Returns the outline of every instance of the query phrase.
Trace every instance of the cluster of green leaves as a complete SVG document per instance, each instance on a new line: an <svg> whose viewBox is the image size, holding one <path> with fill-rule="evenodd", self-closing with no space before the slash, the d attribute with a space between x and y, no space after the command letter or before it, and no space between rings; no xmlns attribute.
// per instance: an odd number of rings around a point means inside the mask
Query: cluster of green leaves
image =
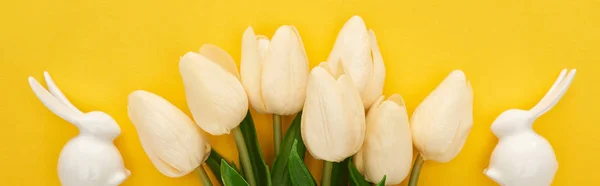
<svg viewBox="0 0 600 186"><path fill-rule="evenodd" d="M258 186L317 186L316 181L309 171L304 162L306 148L303 142L301 132L301 121L302 111L296 115L285 135L280 148L281 150L274 161L270 171L263 158L258 141L254 124L250 112L240 125L248 150L254 172L254 175L243 175L240 170L233 163L229 163L219 154L213 148L206 163L217 178L220 178L220 183L225 186L251 186L246 180L246 176L253 176L257 182ZM349 158L339 163L334 163L332 173L331 186L346 186L349 184L355 186L372 186L359 172ZM383 186L385 182L385 176L377 185L378 186Z"/></svg>

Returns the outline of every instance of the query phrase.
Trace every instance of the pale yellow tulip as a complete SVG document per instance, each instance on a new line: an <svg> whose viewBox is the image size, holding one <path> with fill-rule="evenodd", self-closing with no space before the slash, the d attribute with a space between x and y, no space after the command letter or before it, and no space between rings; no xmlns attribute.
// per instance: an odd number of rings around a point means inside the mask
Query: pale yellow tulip
<svg viewBox="0 0 600 186"><path fill-rule="evenodd" d="M308 62L302 41L298 32L295 27L285 25L278 28L270 42L267 37L260 35L256 35L251 27L248 27L244 33L242 43L241 68L241 78L251 104L254 109L261 113L271 113L279 115L293 115L301 110L305 100L305 95L308 73Z"/></svg>
<svg viewBox="0 0 600 186"><path fill-rule="evenodd" d="M400 95L394 94L385 101L383 96L374 102L369 111L366 118L366 131L365 140L361 149L354 157L353 160L360 172L365 176L366 180L373 183L377 183L386 175L386 185L400 184L409 173L412 162L412 142L411 138L409 120L404 102Z"/></svg>
<svg viewBox="0 0 600 186"><path fill-rule="evenodd" d="M352 78L354 84L361 96L362 102L365 109L369 108L375 100L379 98L382 94L385 76L385 67L374 32L372 30L368 30L362 18L358 16L352 16L345 24L338 34L336 41L327 61L331 63L336 63L341 62L348 69L348 73Z"/></svg>
<svg viewBox="0 0 600 186"><path fill-rule="evenodd" d="M450 73L438 86L435 90L428 95L416 109L411 118L411 130L414 144L424 160L431 160L439 162L447 162L452 160L461 150L471 129L473 122L473 94L470 84L462 71L457 70Z"/></svg>
<svg viewBox="0 0 600 186"><path fill-rule="evenodd" d="M186 175L198 167L208 158L211 148L198 127L194 123L187 115L162 97L146 91L138 90L130 94L128 98L128 115L137 130L142 146L153 164L164 175L170 177L180 177Z"/></svg>
<svg viewBox="0 0 600 186"><path fill-rule="evenodd" d="M312 69L309 76L306 99L302 115L301 128L303 139L308 150L313 157L330 162L339 162L356 153L362 145L365 133L365 119L364 108L359 94L354 86L351 78L345 72L342 68L342 64L338 63L334 66L327 62L323 62L318 66Z"/></svg>
<svg viewBox="0 0 600 186"><path fill-rule="evenodd" d="M230 130L238 126L247 114L248 106L248 99L239 78L236 66L233 60L229 54L221 49L213 45L203 45L198 53L190 52L181 57L179 65L180 72L183 80L187 102L195 122L205 131L213 135L229 134Z"/></svg>

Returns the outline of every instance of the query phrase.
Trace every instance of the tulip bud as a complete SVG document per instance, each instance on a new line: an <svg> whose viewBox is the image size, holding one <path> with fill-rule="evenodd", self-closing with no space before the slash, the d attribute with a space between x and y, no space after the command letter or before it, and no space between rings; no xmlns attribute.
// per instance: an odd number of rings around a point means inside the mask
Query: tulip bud
<svg viewBox="0 0 600 186"><path fill-rule="evenodd" d="M128 115L137 130L141 143L146 153L156 168L164 175L170 177L180 177L189 173L194 170L204 162L208 157L211 148L204 137L200 130L188 116L175 106L163 98L147 91L139 90L131 93L128 98Z"/></svg>
<svg viewBox="0 0 600 186"><path fill-rule="evenodd" d="M369 111L366 118L366 129L365 140L361 149L354 157L353 159L359 170L369 182L377 183L386 175L386 185L398 184L404 180L408 174L412 161L412 143L408 116L404 102L400 95L394 93L389 99L384 101L384 95L374 102Z"/></svg>
<svg viewBox="0 0 600 186"><path fill-rule="evenodd" d="M305 100L305 95L306 83L308 75L308 62L302 41L298 32L294 26L281 26L275 33L271 41L265 36L256 36L252 28L247 28L243 36L241 62L241 76L244 87L248 95L251 104L254 109L261 113L272 113L280 115L293 115L301 110Z"/></svg>
<svg viewBox="0 0 600 186"><path fill-rule="evenodd" d="M352 16L345 24L339 33L333 48L329 56L327 61L331 63L335 63L342 62L344 66L348 68L348 73L352 78L354 84L360 94L365 109L369 108L375 100L379 98L382 94L385 76L385 68L375 35L372 30L367 30L366 25L360 16ZM334 64L331 66L337 66Z"/></svg>
<svg viewBox="0 0 600 186"><path fill-rule="evenodd" d="M213 135L229 134L230 130L238 126L247 114L248 106L248 99L239 79L236 66L233 60L229 54L221 49L213 45L203 45L199 53L189 52L183 56L180 60L179 66L184 85L187 102L193 117L197 124L205 131Z"/></svg>
<svg viewBox="0 0 600 186"><path fill-rule="evenodd" d="M313 157L331 162L339 162L356 153L362 145L365 133L365 121L364 108L359 95L354 86L351 79L342 68L342 64L338 62L337 66L330 67L328 62L324 62L312 69L310 73L307 88L306 102L304 106L301 124L302 136L305 144L310 153Z"/></svg>
<svg viewBox="0 0 600 186"><path fill-rule="evenodd" d="M447 162L452 160L461 150L467 138L473 123L473 95L471 87L463 72L459 70L455 70L448 75L434 91L429 94L415 110L411 118L411 130L415 147L423 157L424 160L431 160L439 162Z"/></svg>

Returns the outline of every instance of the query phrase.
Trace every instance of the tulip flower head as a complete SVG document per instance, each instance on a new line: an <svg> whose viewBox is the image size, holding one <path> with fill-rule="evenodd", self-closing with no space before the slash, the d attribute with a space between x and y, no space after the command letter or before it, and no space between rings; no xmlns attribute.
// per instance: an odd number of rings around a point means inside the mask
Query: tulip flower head
<svg viewBox="0 0 600 186"><path fill-rule="evenodd" d="M345 24L338 34L336 41L327 61L331 63L335 63L341 62L348 70L348 75L350 75L356 88L360 94L364 108L367 109L372 105L372 103L382 95L385 76L385 67L374 32L372 30L368 30L362 18L358 16L352 16ZM334 64L331 66L337 66Z"/></svg>
<svg viewBox="0 0 600 186"><path fill-rule="evenodd" d="M459 153L463 146L471 129L473 122L473 95L471 87L463 72L459 70L455 70L448 75L434 91L430 93L416 109L411 118L411 128L414 145L423 157L424 160L431 160L439 162L449 162Z"/></svg>
<svg viewBox="0 0 600 186"><path fill-rule="evenodd" d="M363 143L365 132L365 119L364 108L359 94L354 86L351 78L347 75L342 63L338 63L334 66L328 62L323 62L318 66L313 68L310 73L308 81L306 100L304 105L301 126L302 136L306 146L311 155L317 159L325 160L331 162L339 162L354 154L359 150Z"/></svg>
<svg viewBox="0 0 600 186"><path fill-rule="evenodd" d="M305 100L305 95L308 73L308 61L300 35L295 27L285 25L278 28L271 40L264 36L255 34L252 28L248 27L244 33L242 43L241 68L241 77L243 84L253 108L260 113L272 113L280 115L293 115L301 110Z"/></svg>
<svg viewBox="0 0 600 186"><path fill-rule="evenodd" d="M179 66L184 85L187 102L195 122L205 131L213 135L229 134L230 130L238 126L247 114L248 106L248 99L242 85L239 80L239 76L234 61L228 53L213 45L203 45L198 53L190 52L181 57Z"/></svg>
<svg viewBox="0 0 600 186"><path fill-rule="evenodd" d="M375 183L379 182L386 175L386 185L392 185L401 183L407 176L412 163L412 148L413 148L410 131L409 120L404 102L400 95L394 94L385 101L383 96L374 102L369 111L366 118L366 131L365 140L361 149L354 157L353 160L360 172L364 175L366 180Z"/></svg>
<svg viewBox="0 0 600 186"><path fill-rule="evenodd" d="M163 98L159 96L146 91L138 90L130 94L128 98L128 115L137 130L142 146L155 167L164 175L170 177L181 177L191 172L203 163L209 155L211 148L200 130L188 116L175 106Z"/></svg>

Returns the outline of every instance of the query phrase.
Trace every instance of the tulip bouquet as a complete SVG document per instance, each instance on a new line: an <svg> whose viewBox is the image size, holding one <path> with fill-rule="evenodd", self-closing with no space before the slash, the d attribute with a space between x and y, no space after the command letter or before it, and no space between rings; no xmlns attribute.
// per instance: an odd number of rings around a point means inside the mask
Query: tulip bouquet
<svg viewBox="0 0 600 186"><path fill-rule="evenodd" d="M409 185L416 185L420 170L424 160L443 162L451 161L459 152L465 142L472 125L472 104L473 96L470 85L462 71L454 71L418 106L410 119L402 96L394 94L386 98L382 93L385 76L385 67L374 32L367 28L361 17L353 16L341 29L328 59L310 70L308 60L299 32L295 27L286 25L279 27L271 38L256 34L250 26L243 34L239 75L233 58L225 51L213 45L203 45L198 52L188 52L180 58L179 68L192 118L161 96L142 90L135 91L128 96L128 114L138 133L142 146L158 171L169 177L180 177L196 170L204 185L212 185L205 168L210 169L224 186L318 185L304 163L306 151L316 159L323 161L323 173L320 185L390 185L401 183L409 174L413 158L413 143L418 153L412 171ZM261 114L273 115L274 151L275 157L273 165L267 166L261 152L249 107ZM238 148L240 167L219 155L208 143L202 131L214 135L227 135L232 133ZM282 116L296 116L287 131L282 131Z"/></svg>

